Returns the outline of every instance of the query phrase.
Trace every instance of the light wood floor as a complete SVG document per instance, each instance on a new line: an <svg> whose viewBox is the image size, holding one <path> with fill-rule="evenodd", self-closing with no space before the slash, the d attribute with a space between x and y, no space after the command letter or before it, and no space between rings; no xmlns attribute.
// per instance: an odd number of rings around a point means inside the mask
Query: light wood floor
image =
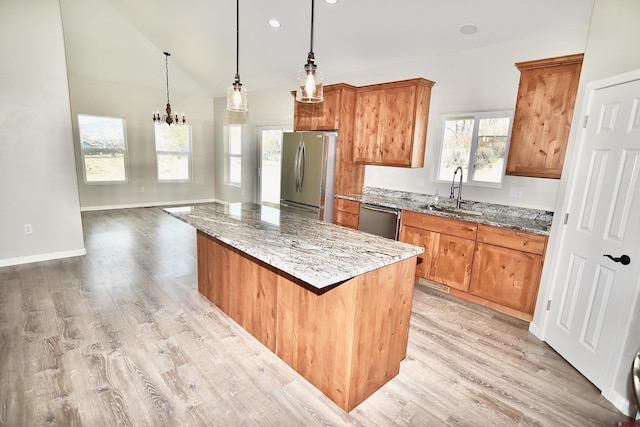
<svg viewBox="0 0 640 427"><path fill-rule="evenodd" d="M0 424L15 426L190 426L391 426L461 425L466 426L614 426L617 421L629 421L599 394L598 390L552 350L527 332L527 323L417 286L414 297L408 352L399 375L350 413L345 413L196 292L195 230L154 208L82 213L87 256L0 269Z"/></svg>

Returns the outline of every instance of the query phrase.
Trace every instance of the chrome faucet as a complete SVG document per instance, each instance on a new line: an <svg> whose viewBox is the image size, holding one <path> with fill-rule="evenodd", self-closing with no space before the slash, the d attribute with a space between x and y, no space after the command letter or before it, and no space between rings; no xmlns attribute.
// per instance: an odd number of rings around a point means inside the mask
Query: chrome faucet
<svg viewBox="0 0 640 427"><path fill-rule="evenodd" d="M458 191L456 205L456 209L460 209L461 201L461 197L463 177L463 169L459 165L454 172L450 192L450 198L454 199L455 195L455 190L457 187ZM460 178L459 183L456 187L455 182L455 177L459 170L460 172Z"/></svg>

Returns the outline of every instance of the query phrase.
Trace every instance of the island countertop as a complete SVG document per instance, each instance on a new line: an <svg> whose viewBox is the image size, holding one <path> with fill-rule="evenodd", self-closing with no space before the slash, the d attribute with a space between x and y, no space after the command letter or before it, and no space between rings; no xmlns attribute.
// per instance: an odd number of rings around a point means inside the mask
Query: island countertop
<svg viewBox="0 0 640 427"><path fill-rule="evenodd" d="M201 205L165 208L165 212L222 242L319 289L331 286L368 272L423 253L423 248L387 239L269 207L251 203L237 203L227 204L212 203Z"/></svg>

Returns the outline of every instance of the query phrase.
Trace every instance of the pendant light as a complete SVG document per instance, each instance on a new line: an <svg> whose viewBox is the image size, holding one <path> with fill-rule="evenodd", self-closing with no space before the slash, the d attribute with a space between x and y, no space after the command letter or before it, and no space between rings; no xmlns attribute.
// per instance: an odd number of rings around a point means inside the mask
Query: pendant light
<svg viewBox="0 0 640 427"><path fill-rule="evenodd" d="M244 112L248 111L247 98L247 91L240 82L239 69L239 0L236 0L237 5L236 24L236 71L234 81L227 91L227 110L235 112Z"/></svg>
<svg viewBox="0 0 640 427"><path fill-rule="evenodd" d="M298 73L296 96L296 101L307 103L318 103L323 101L323 80L321 71L317 67L313 50L314 9L314 0L311 0L311 35L310 50L308 54L307 61L303 68Z"/></svg>
<svg viewBox="0 0 640 427"><path fill-rule="evenodd" d="M172 115L172 112L169 97L169 88L168 65L168 58L171 54L167 52L163 52L165 56L166 83L166 89L167 95L166 114L161 116L159 111L153 112L153 119L154 123L159 125L165 123L169 125L173 123L181 125L186 123L184 112L182 116L182 120L178 120L178 114Z"/></svg>

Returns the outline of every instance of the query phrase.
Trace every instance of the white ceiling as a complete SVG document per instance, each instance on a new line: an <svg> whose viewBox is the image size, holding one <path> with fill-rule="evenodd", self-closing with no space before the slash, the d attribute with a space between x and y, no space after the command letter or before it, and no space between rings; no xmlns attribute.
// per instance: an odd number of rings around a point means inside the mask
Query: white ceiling
<svg viewBox="0 0 640 427"><path fill-rule="evenodd" d="M223 96L234 78L236 47L236 4L234 0L60 0L61 4L69 75L138 86L165 87L164 51L170 52L169 76L171 92L197 93L203 90L214 97ZM585 27L589 24L593 0L340 0L332 6L323 0L315 0L314 52L326 84L345 81L335 76L343 76L367 68L380 68L501 42ZM297 71L305 64L310 42L311 0L240 0L240 79L249 92L288 85L294 88ZM460 26L471 23L478 27L477 33L470 36L459 33ZM267 25L270 18L277 18L282 25L278 30Z"/></svg>

